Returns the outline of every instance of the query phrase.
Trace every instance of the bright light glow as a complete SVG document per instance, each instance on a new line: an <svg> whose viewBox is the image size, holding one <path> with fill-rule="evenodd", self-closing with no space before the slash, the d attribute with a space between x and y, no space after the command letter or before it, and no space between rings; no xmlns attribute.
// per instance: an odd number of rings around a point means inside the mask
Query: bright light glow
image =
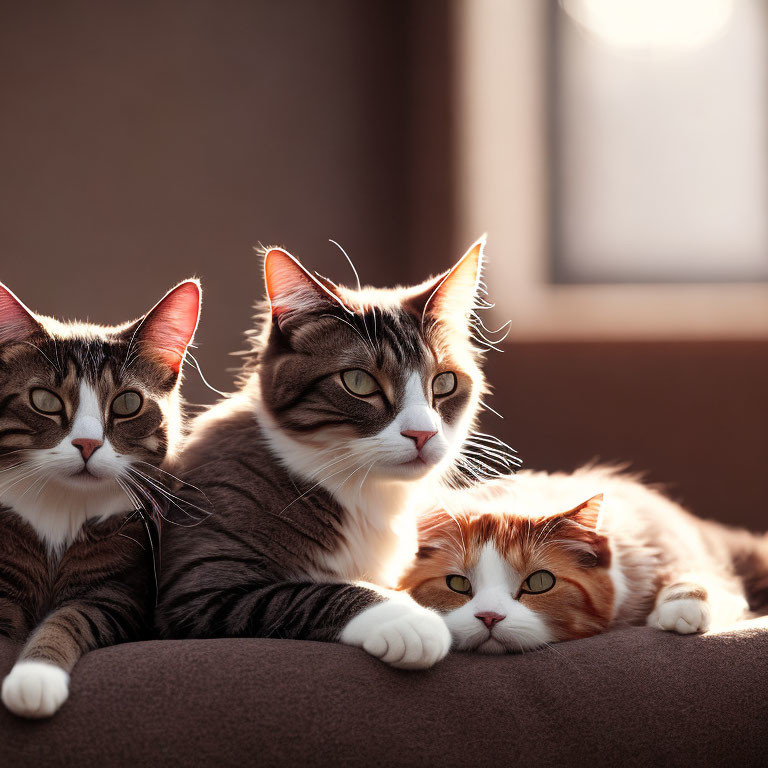
<svg viewBox="0 0 768 768"><path fill-rule="evenodd" d="M561 0L561 4L568 15L585 28L606 42L626 48L665 51L694 48L703 45L714 38L726 28L733 11L733 0Z"/></svg>

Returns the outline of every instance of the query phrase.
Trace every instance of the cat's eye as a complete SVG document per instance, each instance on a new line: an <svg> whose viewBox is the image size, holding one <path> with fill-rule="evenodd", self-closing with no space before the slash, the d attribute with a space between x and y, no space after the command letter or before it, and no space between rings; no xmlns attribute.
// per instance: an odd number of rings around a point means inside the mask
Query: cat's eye
<svg viewBox="0 0 768 768"><path fill-rule="evenodd" d="M468 594L471 590L471 583L466 577L459 575L448 575L446 578L446 584L451 590L461 594Z"/></svg>
<svg viewBox="0 0 768 768"><path fill-rule="evenodd" d="M341 373L342 382L347 390L354 395L360 397L367 397L372 395L379 391L379 387L375 379L367 372L361 369L349 369Z"/></svg>
<svg viewBox="0 0 768 768"><path fill-rule="evenodd" d="M36 388L30 391L30 400L34 409L41 413L48 415L55 415L64 412L64 404L60 397L47 389L40 388Z"/></svg>
<svg viewBox="0 0 768 768"><path fill-rule="evenodd" d="M454 372L448 371L438 374L434 379L432 385L432 389L434 397L443 397L451 394L456 390L457 382L457 378Z"/></svg>
<svg viewBox="0 0 768 768"><path fill-rule="evenodd" d="M143 401L141 395L135 391L126 391L117 396L113 401L111 408L113 415L122 418L135 415L141 409Z"/></svg>
<svg viewBox="0 0 768 768"><path fill-rule="evenodd" d="M540 594L549 591L555 584L556 580L553 574L546 570L539 570L530 575L525 581L521 592L531 594Z"/></svg>

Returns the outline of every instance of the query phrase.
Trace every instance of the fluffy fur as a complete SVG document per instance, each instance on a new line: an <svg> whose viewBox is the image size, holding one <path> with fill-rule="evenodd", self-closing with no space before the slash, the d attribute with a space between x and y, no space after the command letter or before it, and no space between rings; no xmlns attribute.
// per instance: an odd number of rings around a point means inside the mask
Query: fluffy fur
<svg viewBox="0 0 768 768"><path fill-rule="evenodd" d="M415 494L442 480L459 464L485 387L472 325L482 268L482 242L476 243L451 271L414 288L385 290L344 288L309 272L286 251L271 248L264 257L268 303L262 308L238 394L220 403L197 420L183 457L182 478L208 498L215 513L193 530L169 528L164 543L161 599L157 614L161 634L172 637L238 635L276 636L338 641L358 645L392 663L410 667L429 666L448 650L448 635L442 621L406 597L384 589L395 584L399 565L415 548L412 508ZM410 644L400 655L389 650L389 641ZM506 467L516 460L495 443ZM394 598L396 605L380 607Z"/></svg>
<svg viewBox="0 0 768 768"><path fill-rule="evenodd" d="M60 322L34 314L0 284L0 633L25 644L17 663L2 685L2 702L16 714L31 717L50 717L68 697L69 673L82 654L93 648L145 635L155 588L155 523L167 500L160 467L178 446L180 412L178 389L182 358L196 328L200 297L196 280L177 285L149 314L134 323L112 328Z"/></svg>
<svg viewBox="0 0 768 768"><path fill-rule="evenodd" d="M523 472L511 479L444 495L444 506L420 518L418 554L400 583L421 604L441 612L451 630L455 649L494 653L529 650L557 641L586 637L622 625L641 623L679 633L703 632L768 608L768 539L695 518L672 501L633 478L607 470L587 468L571 475ZM546 591L534 592L525 585L531 575L545 570L555 581ZM466 594L450 588L468 586ZM467 581L449 580L455 575Z"/></svg>

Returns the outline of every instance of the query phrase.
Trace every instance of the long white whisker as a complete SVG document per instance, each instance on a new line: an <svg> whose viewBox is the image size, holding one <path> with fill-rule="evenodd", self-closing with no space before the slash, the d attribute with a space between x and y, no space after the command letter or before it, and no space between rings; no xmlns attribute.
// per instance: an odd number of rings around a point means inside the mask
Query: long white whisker
<svg viewBox="0 0 768 768"><path fill-rule="evenodd" d="M347 466L344 466L324 478L322 478L296 498L285 507L278 514L278 516L282 516L284 512L294 504L313 490L318 486L328 481L332 477L346 470ZM349 458L345 456L344 458Z"/></svg>

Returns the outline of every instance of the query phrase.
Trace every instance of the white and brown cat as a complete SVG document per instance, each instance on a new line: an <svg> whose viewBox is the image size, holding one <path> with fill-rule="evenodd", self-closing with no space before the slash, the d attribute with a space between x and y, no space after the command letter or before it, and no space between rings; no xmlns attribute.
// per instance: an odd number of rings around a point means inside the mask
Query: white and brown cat
<svg viewBox="0 0 768 768"><path fill-rule="evenodd" d="M68 697L70 673L82 655L97 648L148 636L156 584L154 555L157 519L167 501L163 467L178 447L182 417L179 390L183 358L196 329L200 307L200 286L194 279L178 285L138 321L114 327L62 322L32 313L11 291L0 284L0 634L22 646L16 664L2 682L0 695L5 706L17 715L36 718L53 715Z"/></svg>
<svg viewBox="0 0 768 768"><path fill-rule="evenodd" d="M403 550L415 552L415 526L409 514L414 495L436 483L468 459L463 456L485 387L472 322L478 303L483 243L478 241L450 271L412 288L351 290L312 274L282 248L267 250L264 271L268 302L263 306L251 356L242 373L240 391L195 420L179 471L182 479L204 492L216 511L196 528L168 527L165 534L160 599L155 619L163 637L256 636L335 641L359 647L388 663L409 669L430 667L447 653L451 638L441 618L401 593L383 588L393 584L392 566Z"/></svg>
<svg viewBox="0 0 768 768"><path fill-rule="evenodd" d="M516 477L445 495L445 505L421 518L418 555L400 583L419 603L438 611L451 629L454 649L492 653L530 650L554 642L590 636L620 626L643 624L683 634L702 632L766 610L768 606L768 538L695 518L674 502L632 478L598 467L569 475L523 472Z"/></svg>

